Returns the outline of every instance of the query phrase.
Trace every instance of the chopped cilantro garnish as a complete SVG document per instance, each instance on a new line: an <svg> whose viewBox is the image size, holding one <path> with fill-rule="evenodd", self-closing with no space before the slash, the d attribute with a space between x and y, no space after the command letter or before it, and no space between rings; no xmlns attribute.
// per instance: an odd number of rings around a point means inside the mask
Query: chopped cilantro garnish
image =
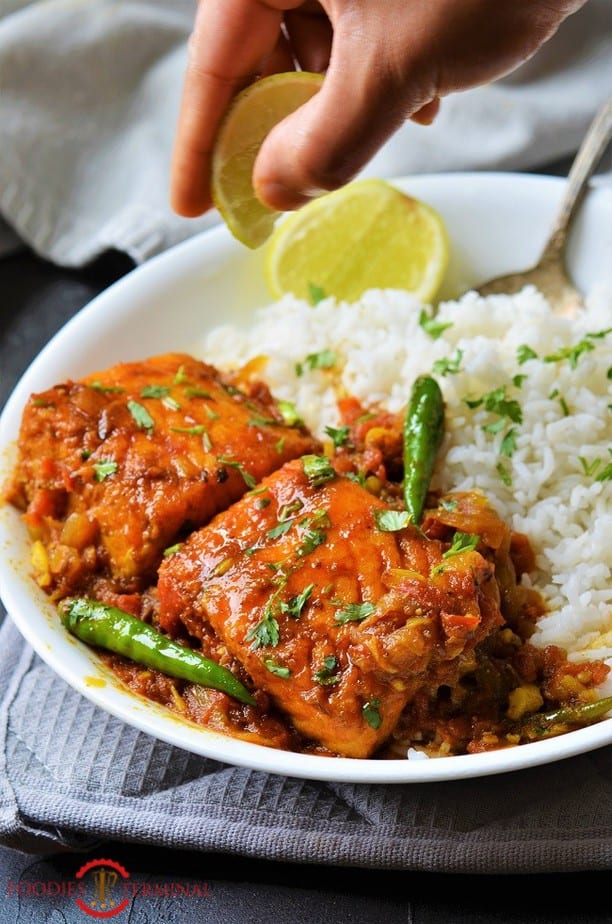
<svg viewBox="0 0 612 924"><path fill-rule="evenodd" d="M270 539L274 539L286 534L291 527L293 522L293 516L303 507L303 503L298 497L295 501L282 507L279 513L279 523L268 531L266 536Z"/></svg>
<svg viewBox="0 0 612 924"><path fill-rule="evenodd" d="M327 512L323 509L316 511L311 517L306 517L300 521L300 526L304 531L301 535L302 542L297 551L298 557L303 557L309 554L326 541L327 535L323 530L331 525Z"/></svg>
<svg viewBox="0 0 612 924"><path fill-rule="evenodd" d="M283 602L280 603L280 611L296 619L300 618L303 609L311 595L315 585L314 584L310 584L298 595L291 598L287 603Z"/></svg>
<svg viewBox="0 0 612 924"><path fill-rule="evenodd" d="M125 392L125 388L118 386L107 386L97 380L89 383L88 386L89 387L100 392L113 393L121 394Z"/></svg>
<svg viewBox="0 0 612 924"><path fill-rule="evenodd" d="M612 480L612 461L601 471L597 475L594 480L597 482L600 482Z"/></svg>
<svg viewBox="0 0 612 924"><path fill-rule="evenodd" d="M516 438L516 428L512 427L506 433L502 439L499 450L499 454L502 456L510 457L515 451L517 447Z"/></svg>
<svg viewBox="0 0 612 924"><path fill-rule="evenodd" d="M517 360L519 365L522 365L528 361L532 359L537 359L538 355L533 349L526 344L523 344L517 347Z"/></svg>
<svg viewBox="0 0 612 924"><path fill-rule="evenodd" d="M598 473L594 479L595 482L600 482L612 480L612 462L610 462L601 470ZM601 460L597 459L596 462L598 463L597 468L599 468L599 464L602 464ZM611 456L612 454L612 448L609 448L608 451Z"/></svg>
<svg viewBox="0 0 612 924"><path fill-rule="evenodd" d="M457 531L453 538L450 548L444 552L442 557L446 559L467 551L474 551L477 547L480 540L480 535L465 533L461 531Z"/></svg>
<svg viewBox="0 0 612 924"><path fill-rule="evenodd" d="M93 466L96 481L103 482L108 477L116 473L118 469L118 464L112 460L100 460L99 462L95 462Z"/></svg>
<svg viewBox="0 0 612 924"><path fill-rule="evenodd" d="M181 547L182 543L178 542L164 549L163 554L164 557L168 557L173 554L177 552Z"/></svg>
<svg viewBox="0 0 612 924"><path fill-rule="evenodd" d="M595 332L590 332L586 333L585 337L592 339L602 339L609 335L612 331L612 327Z"/></svg>
<svg viewBox="0 0 612 924"><path fill-rule="evenodd" d="M303 470L309 481L313 487L319 487L335 477L336 473L328 458L312 454L302 456L302 464Z"/></svg>
<svg viewBox="0 0 612 924"><path fill-rule="evenodd" d="M307 355L303 362L295 364L295 372L298 377L303 375L305 369L326 369L331 368L337 363L337 357L335 353L328 349L316 353L312 353Z"/></svg>
<svg viewBox="0 0 612 924"><path fill-rule="evenodd" d="M460 371L463 354L463 350L457 349L453 358L444 358L434 361L432 368L433 373L443 376L456 374Z"/></svg>
<svg viewBox="0 0 612 924"><path fill-rule="evenodd" d="M592 340L585 337L575 345L568 347L561 348L555 352L547 355L543 357L544 362L549 363L555 362L568 361L571 369L576 369L580 356L595 349L595 345Z"/></svg>
<svg viewBox="0 0 612 924"><path fill-rule="evenodd" d="M486 411L496 414L501 417L505 417L518 424L522 423L522 411L519 403L516 400L507 398L505 387L501 386L493 390L484 394L478 398L474 399L463 399L469 408L474 409L482 406Z"/></svg>
<svg viewBox="0 0 612 924"><path fill-rule="evenodd" d="M325 292L323 288L309 281L308 286L308 292L309 298L311 305L315 306L326 297Z"/></svg>
<svg viewBox="0 0 612 924"><path fill-rule="evenodd" d="M496 420L487 424L482 426L482 430L487 433L493 435L499 432L505 428L506 424L505 418L501 417Z"/></svg>
<svg viewBox="0 0 612 924"><path fill-rule="evenodd" d="M357 603L348 604L336 612L334 621L338 624L345 624L351 622L361 622L375 612L375 605L369 602Z"/></svg>
<svg viewBox="0 0 612 924"><path fill-rule="evenodd" d="M445 510L450 512L456 510L458 506L458 501L454 498L443 498L440 502L440 507Z"/></svg>
<svg viewBox="0 0 612 924"><path fill-rule="evenodd" d="M271 659L265 659L264 664L267 670L276 676L285 679L291 676L291 670L287 667L278 664Z"/></svg>
<svg viewBox="0 0 612 924"><path fill-rule="evenodd" d="M346 445L349 441L350 428L347 426L343 426L339 428L335 428L330 426L325 427L325 433L332 439L333 445L337 448Z"/></svg>
<svg viewBox="0 0 612 924"><path fill-rule="evenodd" d="M512 379L513 385L517 388L521 388L523 383L528 377L527 375L523 374L516 374Z"/></svg>
<svg viewBox="0 0 612 924"><path fill-rule="evenodd" d="M213 397L211 393L203 389L195 387L185 387L185 395L190 398L195 397L211 399Z"/></svg>
<svg viewBox="0 0 612 924"><path fill-rule="evenodd" d="M419 316L419 325L431 338L435 340L439 338L445 330L453 326L452 322L444 323L437 321L434 317L430 317L427 313L426 309L422 309Z"/></svg>
<svg viewBox="0 0 612 924"><path fill-rule="evenodd" d="M192 425L194 426L178 427L170 427L170 430L174 432L181 433L189 435L202 435L206 433L206 427L203 425Z"/></svg>
<svg viewBox="0 0 612 924"><path fill-rule="evenodd" d="M287 426L294 427L301 426L303 422L298 413L294 403L286 400L279 400L277 403L279 411L283 419L283 421Z"/></svg>
<svg viewBox="0 0 612 924"><path fill-rule="evenodd" d="M281 508L279 512L279 520L283 522L291 518L303 508L303 502L299 497L295 500Z"/></svg>
<svg viewBox="0 0 612 924"><path fill-rule="evenodd" d="M241 475L246 485L251 489L255 487L257 483L256 479L244 468L243 464L238 461L230 459L226 457L217 457L217 461L222 464L236 469Z"/></svg>
<svg viewBox="0 0 612 924"><path fill-rule="evenodd" d="M288 519L280 522L275 526L268 530L266 534L268 539L275 539L280 537L288 532L292 525L292 520Z"/></svg>
<svg viewBox="0 0 612 924"><path fill-rule="evenodd" d="M443 553L442 557L443 561L434 567L431 572L431 576L444 572L444 561L461 553L474 551L477 547L480 540L480 535L465 533L458 530L454 536L450 547Z"/></svg>
<svg viewBox="0 0 612 924"><path fill-rule="evenodd" d="M303 535L303 541L297 550L297 554L299 557L303 557L309 554L326 541L327 537L326 533L319 529L308 529Z"/></svg>
<svg viewBox="0 0 612 924"><path fill-rule="evenodd" d="M380 713L380 700L376 698L365 703L362 708L362 712L364 719L370 727L376 730L380 727L382 720Z"/></svg>
<svg viewBox="0 0 612 924"><path fill-rule="evenodd" d="M375 418L377 415L373 412L369 411L358 417L355 422L359 424L363 423Z"/></svg>
<svg viewBox="0 0 612 924"><path fill-rule="evenodd" d="M155 385L149 385L143 387L139 395L144 398L155 398L157 399L165 397L169 394L170 390L169 386Z"/></svg>
<svg viewBox="0 0 612 924"><path fill-rule="evenodd" d="M313 677L314 680L321 685L334 685L340 681L340 675L336 672L338 668L336 657L333 655L324 657L323 662L323 667L316 672Z"/></svg>
<svg viewBox="0 0 612 924"><path fill-rule="evenodd" d="M411 520L410 516L407 511L387 510L375 510L374 515L377 528L382 531L393 532L406 528L410 524Z"/></svg>
<svg viewBox="0 0 612 924"><path fill-rule="evenodd" d="M507 486L511 486L512 482L512 477L506 466L500 461L496 466L496 470L503 483Z"/></svg>
<svg viewBox="0 0 612 924"><path fill-rule="evenodd" d="M246 640L252 642L251 648L256 649L263 646L269 646L274 647L278 644L280 636L279 625L272 613L269 604L265 612L263 619L255 626L250 629L246 636Z"/></svg>
<svg viewBox="0 0 612 924"><path fill-rule="evenodd" d="M185 365L181 364L178 369L173 380L173 384L177 385L181 384L185 384L188 380L185 369Z"/></svg>
<svg viewBox="0 0 612 924"><path fill-rule="evenodd" d="M602 462L601 458L597 458L593 460L589 463L584 457L580 456L577 458L580 462L583 469L585 475L590 477L590 476L594 475L597 470L600 466Z"/></svg>
<svg viewBox="0 0 612 924"><path fill-rule="evenodd" d="M269 417L265 417L260 415L255 414L247 423L246 425L260 428L272 425L278 424L278 421L273 418Z"/></svg>
<svg viewBox="0 0 612 924"><path fill-rule="evenodd" d="M362 487L365 487L366 477L364 473L360 471L361 472L348 472L344 477L358 484Z"/></svg>
<svg viewBox="0 0 612 924"><path fill-rule="evenodd" d="M134 400L130 400L127 404L128 410L139 428L148 430L152 430L154 427L154 420L146 409L146 408Z"/></svg>

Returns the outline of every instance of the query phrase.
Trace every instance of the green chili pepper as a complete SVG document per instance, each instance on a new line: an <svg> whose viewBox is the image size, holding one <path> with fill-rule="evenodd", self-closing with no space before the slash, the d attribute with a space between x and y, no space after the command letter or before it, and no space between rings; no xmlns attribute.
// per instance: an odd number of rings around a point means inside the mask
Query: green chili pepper
<svg viewBox="0 0 612 924"><path fill-rule="evenodd" d="M545 713L536 713L531 715L518 724L517 730L523 739L534 740L553 736L560 733L563 726L586 726L594 723L605 717L612 709L612 697L607 697L596 701L567 706Z"/></svg>
<svg viewBox="0 0 612 924"><path fill-rule="evenodd" d="M421 519L437 453L440 447L444 432L444 403L441 391L436 380L429 376L420 376L414 383L409 404L405 415L403 433L403 448L404 476L403 489L405 505L413 525L418 525Z"/></svg>
<svg viewBox="0 0 612 924"><path fill-rule="evenodd" d="M239 680L228 670L217 663L161 634L149 625L116 607L85 598L77 598L63 602L59 609L61 621L67 629L85 643L117 653L149 668L157 670L170 676L222 691L242 702L254 705L256 701Z"/></svg>

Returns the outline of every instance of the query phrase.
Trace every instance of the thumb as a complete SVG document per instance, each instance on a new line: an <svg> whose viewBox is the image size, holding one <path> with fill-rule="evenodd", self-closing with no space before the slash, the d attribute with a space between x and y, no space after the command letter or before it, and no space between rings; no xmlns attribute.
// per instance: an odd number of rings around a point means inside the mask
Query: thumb
<svg viewBox="0 0 612 924"><path fill-rule="evenodd" d="M267 206L280 210L296 209L312 198L341 186L353 178L406 119L432 103L436 97L435 88L413 89L406 95L406 84L400 86L386 74L380 64L363 62L355 48L350 57L360 62L358 67L351 65L350 69L340 60L332 61L320 91L306 103L274 127L263 142L254 165L253 180L256 195Z"/></svg>

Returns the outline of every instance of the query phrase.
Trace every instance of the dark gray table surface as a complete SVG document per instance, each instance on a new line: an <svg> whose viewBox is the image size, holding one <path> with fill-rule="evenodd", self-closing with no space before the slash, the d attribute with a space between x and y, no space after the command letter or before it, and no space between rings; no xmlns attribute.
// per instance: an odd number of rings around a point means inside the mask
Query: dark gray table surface
<svg viewBox="0 0 612 924"><path fill-rule="evenodd" d="M209 894L201 898L136 896L125 911L110 920L135 924L181 924L189 922L285 922L379 924L386 921L413 924L525 924L603 924L612 922L612 903L608 896L608 873L519 876L463 876L285 864L218 854L187 853L109 842L89 853L36 857L0 847L0 923L78 924L89 919L70 895L35 895L32 883L70 883L83 863L92 858L109 857L129 868L132 878L155 886L178 881L198 885ZM25 250L0 260L0 409L23 371L50 337L90 299L132 267L124 255L111 253L86 270L70 271L50 265ZM19 882L26 894L17 896Z"/></svg>

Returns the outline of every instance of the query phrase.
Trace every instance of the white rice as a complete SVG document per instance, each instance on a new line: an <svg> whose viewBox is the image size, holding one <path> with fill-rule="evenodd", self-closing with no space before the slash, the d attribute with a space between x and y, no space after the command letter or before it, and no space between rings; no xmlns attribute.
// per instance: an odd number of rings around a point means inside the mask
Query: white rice
<svg viewBox="0 0 612 924"><path fill-rule="evenodd" d="M572 658L603 657L612 664L612 481L595 479L612 460L612 336L585 337L612 326L612 293L600 293L574 321L555 317L539 292L529 286L517 295L480 298L474 292L440 306L435 320L453 324L434 340L418 324L423 307L405 292L371 290L355 305L326 299L314 307L289 296L257 312L250 327L225 326L214 329L205 340L202 353L219 368L234 369L257 355L269 357L261 375L278 398L294 401L305 422L322 437L326 426L340 424L336 401L340 395L353 395L366 405L380 404L397 413L405 406L415 377L431 371L435 360L456 358L461 350L460 372L437 376L446 402L446 434L432 486L446 491L481 489L512 528L528 535L536 554L537 570L524 579L544 596L549 612L539 621L534 643L564 646ZM491 435L482 428L499 418L480 407L471 410L463 399L479 397L503 385L508 398L520 402L523 423L507 422L502 431ZM568 359L545 362L541 359L586 339L595 349L581 353L574 369ZM332 369L305 368L299 377L295 365L324 350L331 350L338 359ZM515 427L516 448L510 457L500 455L501 440L510 427ZM516 349L526 343L539 357L519 364ZM512 482L505 485L498 471L502 462ZM514 380L517 375L526 376L518 386Z"/></svg>

